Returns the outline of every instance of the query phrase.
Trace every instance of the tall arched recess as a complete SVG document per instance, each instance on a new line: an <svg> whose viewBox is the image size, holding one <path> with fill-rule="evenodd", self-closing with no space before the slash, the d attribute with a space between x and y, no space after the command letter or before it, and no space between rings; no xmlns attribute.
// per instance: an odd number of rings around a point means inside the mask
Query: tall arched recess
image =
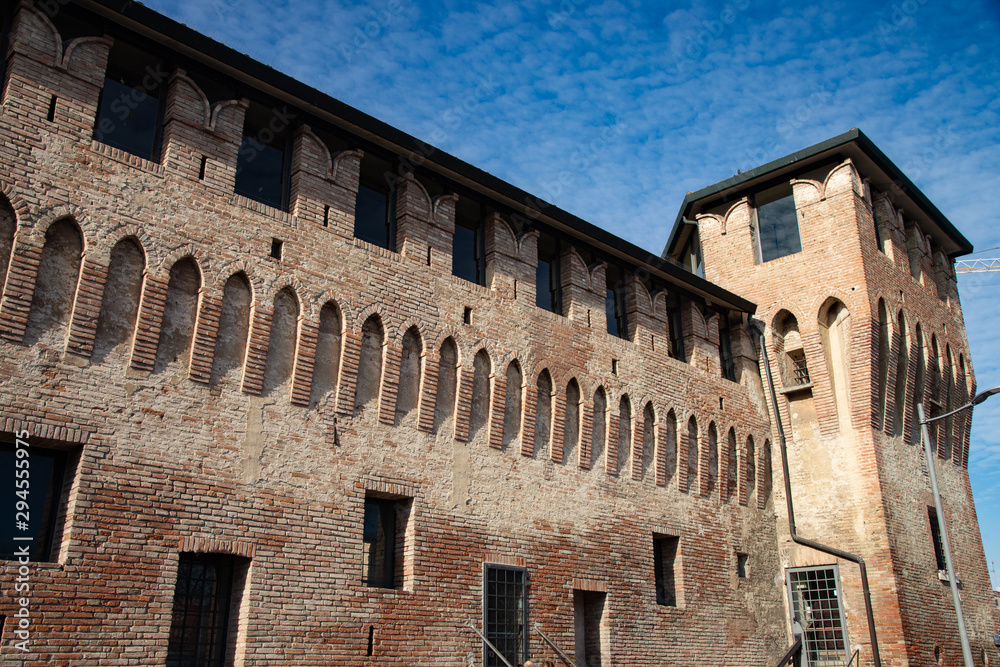
<svg viewBox="0 0 1000 667"><path fill-rule="evenodd" d="M41 342L60 350L64 347L79 278L83 241L79 229L71 219L62 219L52 224L47 230L23 341L26 346Z"/></svg>
<svg viewBox="0 0 1000 667"><path fill-rule="evenodd" d="M159 340L154 366L154 372L162 372L170 366L186 369L188 365L198 306L198 295L202 285L200 269L194 260L189 256L176 262L170 271Z"/></svg>
<svg viewBox="0 0 1000 667"><path fill-rule="evenodd" d="M439 351L439 364L437 390L435 401L434 432L441 432L443 428L453 426L454 418L457 383L457 373L458 357L457 346L452 338L448 337L443 341Z"/></svg>
<svg viewBox="0 0 1000 667"><path fill-rule="evenodd" d="M422 381L422 367L423 345L421 335L416 327L412 326L405 333L402 340L402 345L397 396L394 420L395 425L399 425L406 421L415 425L415 419L420 400L420 392Z"/></svg>
<svg viewBox="0 0 1000 667"><path fill-rule="evenodd" d="M850 401L850 377L849 367L851 324L850 313L845 305L837 299L831 297L824 304L819 313L819 324L830 385L830 390L835 402L840 429L849 430L851 426Z"/></svg>
<svg viewBox="0 0 1000 667"><path fill-rule="evenodd" d="M782 410L788 417L794 438L801 440L809 440L817 435L817 415L813 393L813 382L798 321L794 314L784 309L775 314L772 325L772 337L773 353L776 360L782 387L781 393L788 403L787 410Z"/></svg>
<svg viewBox="0 0 1000 667"><path fill-rule="evenodd" d="M244 273L239 272L230 276L224 285L218 333L216 338L210 382L214 386L231 379L238 385L239 375L245 362L252 301L252 294L250 285Z"/></svg>
<svg viewBox="0 0 1000 667"><path fill-rule="evenodd" d="M888 389L888 374L890 359L890 338L888 314L884 300L878 299L878 325L877 395L875 409L876 427L885 430L887 413L886 413Z"/></svg>
<svg viewBox="0 0 1000 667"><path fill-rule="evenodd" d="M473 362L473 375L472 400L470 417L469 436L470 441L481 432L489 432L486 428L490 421L492 390L492 365L489 355L485 349L480 349L474 357Z"/></svg>
<svg viewBox="0 0 1000 667"><path fill-rule="evenodd" d="M6 199L0 196L0 295L2 295L11 254L16 227L16 217L12 208Z"/></svg>
<svg viewBox="0 0 1000 667"><path fill-rule="evenodd" d="M92 363L100 363L112 352L122 362L128 355L128 348L134 334L142 288L146 260L142 249L133 238L127 238L118 242L111 251L108 274L97 325Z"/></svg>
<svg viewBox="0 0 1000 667"><path fill-rule="evenodd" d="M909 367L909 352L910 342L905 314L901 309L897 315L897 322L898 336L894 338L896 346L896 373L894 395L893 435L897 437L904 435L904 423L906 408L906 400L907 378Z"/></svg>
<svg viewBox="0 0 1000 667"><path fill-rule="evenodd" d="M378 315L371 315L364 323L362 329L362 339L358 369L355 400L355 413L363 412L372 406L377 409L381 386L383 363L384 328Z"/></svg>
<svg viewBox="0 0 1000 667"><path fill-rule="evenodd" d="M506 387L504 411L504 420L502 438L502 447L506 448L519 440L521 429L523 405L523 374L517 360L512 360L508 365L506 372Z"/></svg>
<svg viewBox="0 0 1000 667"><path fill-rule="evenodd" d="M297 344L300 309L297 296L292 289L287 287L278 292L273 301L273 312L263 384L263 394L268 395L280 389L284 392L293 375Z"/></svg>

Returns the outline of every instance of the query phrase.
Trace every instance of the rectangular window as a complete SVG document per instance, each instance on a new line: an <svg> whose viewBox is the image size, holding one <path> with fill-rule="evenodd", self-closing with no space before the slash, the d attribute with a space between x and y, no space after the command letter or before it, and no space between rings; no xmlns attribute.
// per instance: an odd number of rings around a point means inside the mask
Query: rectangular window
<svg viewBox="0 0 1000 667"><path fill-rule="evenodd" d="M787 354L793 373L793 380L794 386L805 385L811 383L805 354L803 349L797 349L795 350L789 350Z"/></svg>
<svg viewBox="0 0 1000 667"><path fill-rule="evenodd" d="M405 535L412 499L388 499L369 496L365 498L363 532L363 562L362 585L374 588L403 588L403 567Z"/></svg>
<svg viewBox="0 0 1000 667"><path fill-rule="evenodd" d="M654 571L656 587L656 601L658 605L677 607L676 569L679 542L679 538L674 536L653 535Z"/></svg>
<svg viewBox="0 0 1000 667"><path fill-rule="evenodd" d="M181 553L179 558L166 666L171 667L222 667L227 664L227 654L230 641L231 618L238 609L249 561L225 554L205 553Z"/></svg>
<svg viewBox="0 0 1000 667"><path fill-rule="evenodd" d="M7 440L0 443L0 466L7 483L2 485L9 489L2 494L3 502L11 511L4 512L0 522L0 560L18 560L20 549L27 545L30 560L38 562L55 561L58 555L58 543L65 517L65 498L69 484L67 469L68 452L41 448L34 446L18 447L8 435ZM18 503L25 508L21 513Z"/></svg>
<svg viewBox="0 0 1000 667"><path fill-rule="evenodd" d="M94 137L97 141L123 150L144 159L158 161L162 136L162 117L167 71L163 61L143 51L116 39L110 51L103 88L100 95L95 122Z"/></svg>
<svg viewBox="0 0 1000 667"><path fill-rule="evenodd" d="M289 131L290 113L285 109L274 109L252 101L246 112L242 140L238 154L235 184L235 192L266 205L283 210L287 208L287 197L290 176L289 159L291 152L291 135Z"/></svg>
<svg viewBox="0 0 1000 667"><path fill-rule="evenodd" d="M669 294L667 298L667 305L668 333L670 345L668 352L670 357L681 361L685 361L684 338L683 323L680 297L675 294Z"/></svg>
<svg viewBox="0 0 1000 667"><path fill-rule="evenodd" d="M560 263L560 246L558 238L545 234L540 234L538 238L538 265L536 271L536 306L558 314L563 314Z"/></svg>
<svg viewBox="0 0 1000 667"><path fill-rule="evenodd" d="M452 271L454 275L480 285L486 284L485 266L485 209L479 202L461 197L456 208L455 232L453 238L453 254Z"/></svg>
<svg viewBox="0 0 1000 667"><path fill-rule="evenodd" d="M607 329L609 334L624 339L628 340L628 326L626 302L626 272L622 267L608 263L606 271L606 305Z"/></svg>
<svg viewBox="0 0 1000 667"><path fill-rule="evenodd" d="M735 361L732 348L730 328L727 313L723 312L719 314L719 354L722 377L731 381L736 381L736 372Z"/></svg>
<svg viewBox="0 0 1000 667"><path fill-rule="evenodd" d="M395 172L390 162L366 153L362 159L359 189L356 197L354 237L390 250L395 250Z"/></svg>
<svg viewBox="0 0 1000 667"><path fill-rule="evenodd" d="M747 578L749 570L749 557L747 553L736 552L737 577L742 578Z"/></svg>
<svg viewBox="0 0 1000 667"><path fill-rule="evenodd" d="M803 667L822 665L843 665L848 658L847 650L848 644L841 598L837 566L797 568L786 570L792 621L799 624L804 630Z"/></svg>
<svg viewBox="0 0 1000 667"><path fill-rule="evenodd" d="M935 558L938 571L946 570L947 566L942 538L938 521L938 515L934 507L928 507L928 514Z"/></svg>
<svg viewBox="0 0 1000 667"><path fill-rule="evenodd" d="M802 251L796 210L791 184L785 184L757 194L754 198L756 209L756 233L759 261L762 263Z"/></svg>
<svg viewBox="0 0 1000 667"><path fill-rule="evenodd" d="M528 622L527 595L527 574L524 568L490 565L486 565L484 573L484 633L487 639L503 656L512 665L522 665L528 658L527 626ZM484 667L503 667L503 663L489 647L484 644Z"/></svg>

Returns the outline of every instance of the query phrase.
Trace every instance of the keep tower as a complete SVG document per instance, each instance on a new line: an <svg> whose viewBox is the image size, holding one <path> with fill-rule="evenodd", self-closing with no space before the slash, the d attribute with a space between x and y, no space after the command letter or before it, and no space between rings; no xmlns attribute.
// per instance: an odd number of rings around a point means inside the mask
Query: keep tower
<svg viewBox="0 0 1000 667"><path fill-rule="evenodd" d="M954 257L971 252L972 246L950 222L860 130L856 129L686 196L663 254L706 278L755 302L773 382L772 420L776 408L786 440L787 474L776 451L775 471L788 481L775 479L783 584L790 617L812 625L805 632L807 664L843 664L858 650L861 664L874 664L859 564L793 541L787 514L792 507L798 536L859 556L866 563L877 642L883 665L961 664L962 656L915 408L921 399L929 415L941 414L968 401L975 383L954 270ZM1000 659L994 641L989 580L968 475L970 419L966 413L935 423L930 432L937 455L935 463L975 664L994 664Z"/></svg>

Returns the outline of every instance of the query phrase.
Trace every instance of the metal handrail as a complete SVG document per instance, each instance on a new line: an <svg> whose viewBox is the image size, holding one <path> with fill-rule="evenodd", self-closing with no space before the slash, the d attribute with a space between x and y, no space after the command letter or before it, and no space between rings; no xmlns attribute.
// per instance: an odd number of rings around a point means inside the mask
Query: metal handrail
<svg viewBox="0 0 1000 667"><path fill-rule="evenodd" d="M475 625L474 621L470 619L468 625L483 641L494 653L507 667L514 667L498 650Z"/></svg>
<svg viewBox="0 0 1000 667"><path fill-rule="evenodd" d="M851 667L855 660L859 655L860 651L860 649L856 649L852 655L849 661L845 667Z"/></svg>
<svg viewBox="0 0 1000 667"><path fill-rule="evenodd" d="M803 635L799 634L793 644L775 666L776 667L784 667L794 655L801 650L803 641Z"/></svg>
<svg viewBox="0 0 1000 667"><path fill-rule="evenodd" d="M576 667L575 663L569 659L566 655L542 630L540 623L535 622L534 627L534 631L538 633L541 637L558 655L563 662L569 667Z"/></svg>

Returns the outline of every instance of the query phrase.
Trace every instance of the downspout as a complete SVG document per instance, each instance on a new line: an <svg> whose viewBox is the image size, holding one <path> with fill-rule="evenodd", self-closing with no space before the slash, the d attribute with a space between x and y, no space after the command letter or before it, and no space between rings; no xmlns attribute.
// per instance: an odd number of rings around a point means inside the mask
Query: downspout
<svg viewBox="0 0 1000 667"><path fill-rule="evenodd" d="M797 534L793 506L789 473L786 440L768 356L765 347L765 327L761 321L750 318L750 321L758 331L761 356L764 362L765 372L772 404L774 410L782 461L786 503L790 534L793 542L858 564L861 579L870 638L873 654L874 667L881 667L874 617L872 607L870 590L865 562L860 556L801 537Z"/></svg>

